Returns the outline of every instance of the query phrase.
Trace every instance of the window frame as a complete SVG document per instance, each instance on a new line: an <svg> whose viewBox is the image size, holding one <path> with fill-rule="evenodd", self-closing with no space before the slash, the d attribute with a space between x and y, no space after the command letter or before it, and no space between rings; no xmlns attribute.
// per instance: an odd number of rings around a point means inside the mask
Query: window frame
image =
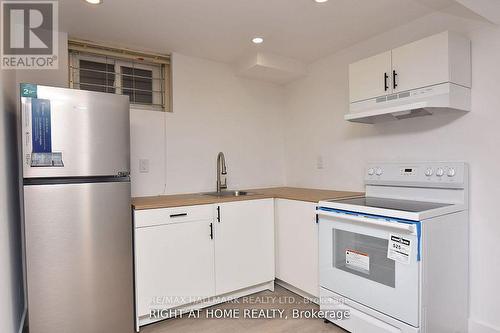
<svg viewBox="0 0 500 333"><path fill-rule="evenodd" d="M83 60L101 63L113 64L115 76L115 94L122 94L122 67L134 68L152 71L152 80L153 104L137 103L131 101L130 104L131 109L140 109L156 111L172 112L171 99L172 92L171 87L171 70L169 56L142 53L125 49L116 49L77 40L69 40L69 87L75 89L79 89L80 79L79 60ZM111 59L113 63L106 61Z"/></svg>

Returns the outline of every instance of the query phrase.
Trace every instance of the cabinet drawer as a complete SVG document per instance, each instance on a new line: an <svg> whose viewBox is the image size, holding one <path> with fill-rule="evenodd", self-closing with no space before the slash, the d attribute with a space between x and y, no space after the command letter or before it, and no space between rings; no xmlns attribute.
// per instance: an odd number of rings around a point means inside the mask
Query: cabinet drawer
<svg viewBox="0 0 500 333"><path fill-rule="evenodd" d="M147 227L173 223L185 222L197 220L213 219L213 205L197 205L195 206L191 206L155 209L139 210L134 210L134 223L136 228Z"/></svg>

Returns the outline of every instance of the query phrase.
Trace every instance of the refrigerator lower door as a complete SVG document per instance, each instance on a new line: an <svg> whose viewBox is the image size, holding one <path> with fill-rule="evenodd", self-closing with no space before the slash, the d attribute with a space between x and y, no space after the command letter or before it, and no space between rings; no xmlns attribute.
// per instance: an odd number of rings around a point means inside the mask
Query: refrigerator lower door
<svg viewBox="0 0 500 333"><path fill-rule="evenodd" d="M134 331L133 262L131 209L130 204L130 183L126 182L93 183L50 185L32 185L24 187L25 220L29 321L30 333L105 333L116 332L125 333Z"/></svg>

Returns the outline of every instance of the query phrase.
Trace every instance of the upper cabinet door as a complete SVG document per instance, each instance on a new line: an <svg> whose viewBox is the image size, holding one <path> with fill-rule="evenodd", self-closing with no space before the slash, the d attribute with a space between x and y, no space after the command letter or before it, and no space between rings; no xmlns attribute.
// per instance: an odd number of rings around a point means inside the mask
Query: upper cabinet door
<svg viewBox="0 0 500 333"><path fill-rule="evenodd" d="M350 102L354 102L373 98L385 95L391 92L391 51L385 52L357 62L353 63L349 65L349 80Z"/></svg>
<svg viewBox="0 0 500 333"><path fill-rule="evenodd" d="M403 46L392 50L392 59L393 73L390 74L393 81L393 91L398 92L421 88L437 84L449 82L468 87L471 87L471 80L470 41L456 34L448 32L443 32Z"/></svg>
<svg viewBox="0 0 500 333"><path fill-rule="evenodd" d="M215 260L216 294L219 295L274 280L274 199L263 199L224 203L219 205L220 209L215 227Z"/></svg>

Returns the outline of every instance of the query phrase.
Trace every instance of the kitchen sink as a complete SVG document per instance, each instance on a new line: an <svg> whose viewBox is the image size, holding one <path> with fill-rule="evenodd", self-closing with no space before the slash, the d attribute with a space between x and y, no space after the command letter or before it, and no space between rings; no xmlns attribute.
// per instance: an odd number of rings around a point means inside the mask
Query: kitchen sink
<svg viewBox="0 0 500 333"><path fill-rule="evenodd" d="M235 190L237 191L230 191L212 192L202 193L202 195L212 196L217 197L234 197L245 196L254 195L255 193L244 191L239 191Z"/></svg>

